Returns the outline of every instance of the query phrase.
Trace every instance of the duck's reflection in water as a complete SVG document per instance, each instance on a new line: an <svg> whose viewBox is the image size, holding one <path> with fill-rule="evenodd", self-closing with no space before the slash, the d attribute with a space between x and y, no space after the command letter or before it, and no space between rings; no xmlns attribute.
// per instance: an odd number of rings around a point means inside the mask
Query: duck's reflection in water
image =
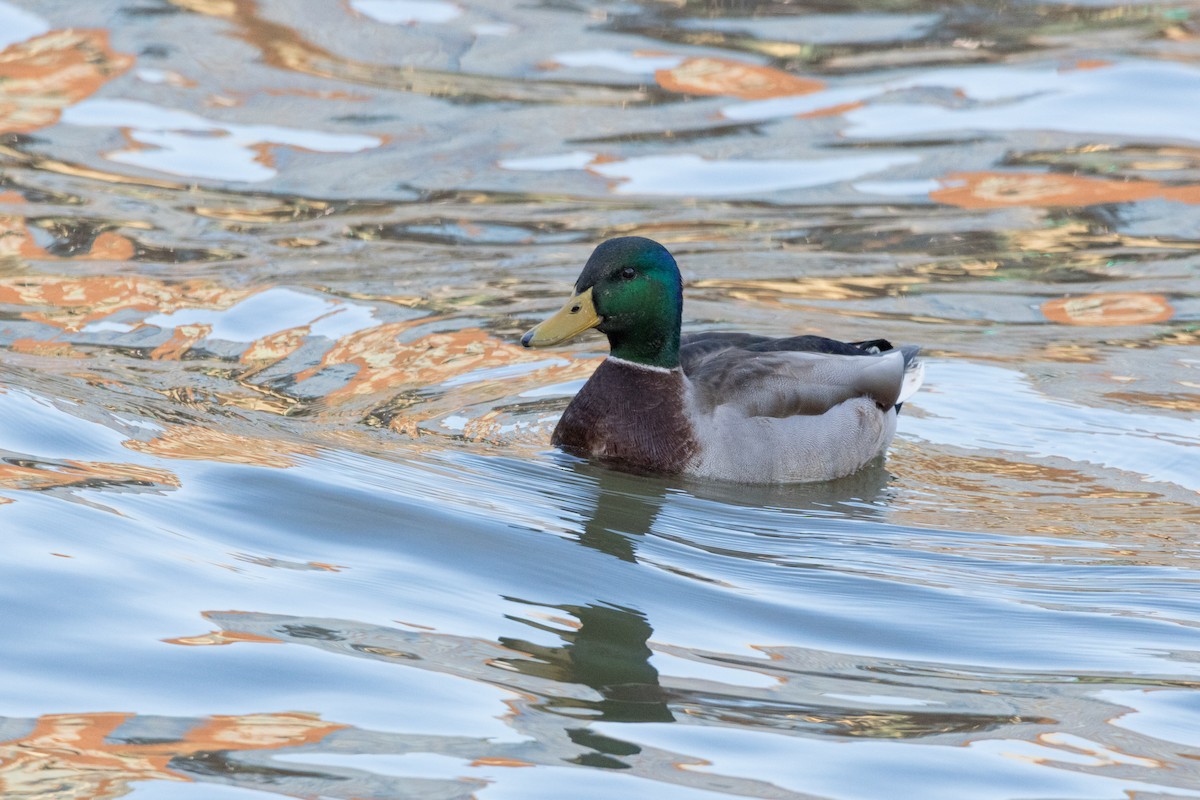
<svg viewBox="0 0 1200 800"><path fill-rule="evenodd" d="M484 715L504 720L516 738L374 731L302 715L273 715L303 733L244 746L227 737L210 742L185 733L176 744L154 720L130 715L105 720L105 733L75 760L47 730L63 728L63 719L0 720L0 786L33 778L51 761L65 785L120 787L146 779L216 781L292 795L350 798L374 796L471 797L503 767L534 766L612 770L661 784L744 796L778 798L805 797L768 781L701 768L712 753L683 753L651 746L638 731L647 722L765 732L810 741L896 739L960 748L982 739L1022 740L1031 744L1061 727L1055 719L1084 720L1098 741L1122 709L1095 694L1105 684L1120 685L1117 677L1016 674L932 663L916 663L796 647L756 647L757 653L706 651L656 640L651 617L615 587L605 596L556 604L537 598L504 597L510 615L494 638L372 624L353 620L250 612L206 612L213 632L170 640L179 645L282 643L460 678L501 690L504 700ZM573 477L548 491L571 491L579 544L627 563L638 563L653 537L687 537L689 545L739 557L702 525L689 532L679 518L691 519L697 507L754 517L754 509L769 506L816 522L853 516L876 517L887 512L888 473L880 464L836 483L783 487L699 485L618 473L581 462L567 461ZM392 761L385 773L370 772L369 762L349 760L370 754L386 756L434 755L455 760L444 778L410 775ZM124 747L122 759L152 740L156 769L95 773L97 751ZM1123 730L1128 752L1152 752L1156 741ZM172 721L170 730L207 730L226 718ZM394 728L422 728L420 720L405 720L402 704ZM705 669L680 676L681 659ZM89 788L81 797L117 796ZM527 635L512 634L512 620L527 628ZM1162 780L1147 767L1143 779Z"/></svg>
<svg viewBox="0 0 1200 800"><path fill-rule="evenodd" d="M1120 675L1070 675L1009 672L932 663L907 662L794 647L760 647L761 656L703 651L651 641L652 628L643 614L633 609L602 604L547 606L509 598L531 614L513 619L556 635L563 643L551 646L506 636L495 641L432 631L416 631L345 620L254 613L206 612L218 631L175 641L181 644L288 643L479 682L511 693L498 716L519 735L517 741L484 737L386 733L355 728L333 730L324 741L280 762L268 753L238 754L227 774L237 776L236 763L249 759L259 774L269 765L293 773L302 768L315 781L325 753L434 754L465 760L473 766L574 766L616 770L651 781L754 797L793 798L806 797L765 781L684 766L701 766L712 753L683 753L649 746L632 723L669 723L762 732L817 741L910 740L953 750L987 739L1021 741L1043 749L1050 769L1060 719L1083 720L1092 740L1104 742L1111 721L1129 710L1097 694L1101 688L1128 689ZM651 661L657 654L775 679L765 687L660 673ZM1122 752L1151 754L1161 741L1121 729ZM1163 781L1147 758L1138 780ZM335 785L320 793L332 797L348 796ZM1106 775L1104 763L1080 769ZM1165 680L1155 688L1180 688L1180 682ZM393 777L396 786L407 785L408 778Z"/></svg>
<svg viewBox="0 0 1200 800"><path fill-rule="evenodd" d="M563 641L563 645L549 647L518 639L501 637L500 644L530 656L502 660L516 671L564 683L578 684L593 688L601 699L584 701L568 698L553 698L544 707L570 714L574 708L590 709L588 718L602 721L625 722L655 722L674 721L656 671L650 662L652 651L647 643L653 631L644 615L634 609L594 604L585 606L564 605L555 607L578 621L565 631L522 618L525 623L556 633Z"/></svg>
<svg viewBox="0 0 1200 800"><path fill-rule="evenodd" d="M787 648L772 649L764 658L739 653L710 653L654 642L652 620L615 590L590 602L555 603L508 596L509 619L529 628L528 636L500 635L494 640L438 632L385 627L355 621L241 612L209 612L204 615L220 627L212 633L172 641L192 645L281 641L482 682L515 693L504 720L529 740L517 746L480 741L470 756L475 759L513 759L535 764L563 764L627 770L653 780L728 791L732 784L750 796L795 796L759 781L663 767L699 762L703 759L646 747L612 735L612 729L596 730L594 723L698 723L796 734L901 737L984 731L1014 724L1016 716L987 699L969 710L955 712L866 708L848 709L824 696L828 690L861 695L856 686L879 675L853 657ZM693 501L744 509L769 505L799 513L872 516L881 514L889 475L880 464L840 482L783 487L681 483L662 478L629 475L566 458L574 480L557 482L546 491L570 491L579 544L622 561L637 563L639 546L656 533L662 516L677 512L673 504ZM661 675L654 656L681 658L727 672L732 681ZM692 544L705 548L704 530L696 530Z"/></svg>
<svg viewBox="0 0 1200 800"><path fill-rule="evenodd" d="M883 458L876 459L854 474L836 480L794 484L747 484L625 473L559 453L558 465L580 479L572 482L573 497L554 496L557 503L569 502L584 514L579 537L581 544L627 561L636 561L637 539L652 532L659 515L674 501L694 501L735 512L739 509L771 509L818 517L834 517L846 520L882 520L886 514L891 477Z"/></svg>
<svg viewBox="0 0 1200 800"><path fill-rule="evenodd" d="M596 720L620 722L659 722L675 720L655 667L650 663L652 627L644 612L622 604L620 598L599 598L594 604L542 606L569 615L573 621L565 628L522 617L511 618L560 637L563 644L550 647L511 637L500 638L500 644L528 655L501 660L519 673L590 687L599 693L602 699L588 702L562 698L548 702L547 709L564 711L571 707L587 706ZM877 516L882 512L878 502L890 479L881 459L855 474L837 481L790 485L747 485L689 481L684 483L668 478L629 474L565 456L561 462L584 481L576 482L592 490L591 505L583 517L578 540L580 544L628 562L636 562L638 542L652 530L660 513L675 495L686 492L690 496L727 505L829 509L836 507L846 516ZM506 599L537 606L514 597Z"/></svg>

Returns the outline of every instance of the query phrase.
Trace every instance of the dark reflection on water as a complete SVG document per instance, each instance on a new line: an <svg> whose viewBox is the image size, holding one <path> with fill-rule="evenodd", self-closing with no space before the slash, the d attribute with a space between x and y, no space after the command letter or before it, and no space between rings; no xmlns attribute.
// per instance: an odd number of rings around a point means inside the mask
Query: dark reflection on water
<svg viewBox="0 0 1200 800"><path fill-rule="evenodd" d="M657 671L649 662L651 651L647 644L653 632L645 616L633 609L590 604L586 606L561 606L556 609L577 620L568 631L556 630L528 620L520 620L557 634L565 643L560 647L546 647L517 639L503 638L499 642L506 647L525 653L529 658L506 659L503 663L521 673L568 683L578 683L595 689L603 699L597 702L551 704L546 708L572 715L570 709L576 707L594 711L598 720L618 722L655 722L674 721L663 699Z"/></svg>
<svg viewBox="0 0 1200 800"><path fill-rule="evenodd" d="M740 507L748 509L793 509L808 514L827 514L838 518L882 521L885 517L889 482L893 479L881 458L855 474L835 480L811 484L777 485L736 484L627 474L563 455L558 460L568 469L585 479L586 491L594 497L585 510L578 494L569 501L584 514L579 540L582 544L626 561L636 562L637 543L640 537L650 533L664 504L679 493L735 510Z"/></svg>

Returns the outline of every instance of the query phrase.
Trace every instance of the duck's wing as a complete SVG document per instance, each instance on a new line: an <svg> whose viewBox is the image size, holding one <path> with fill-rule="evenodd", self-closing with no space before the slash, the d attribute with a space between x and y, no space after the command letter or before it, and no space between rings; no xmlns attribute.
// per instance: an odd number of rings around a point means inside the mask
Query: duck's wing
<svg viewBox="0 0 1200 800"><path fill-rule="evenodd" d="M689 362L696 363L725 350L745 350L753 352L774 352L778 351L823 353L845 355L864 355L881 353L892 349L891 343L882 339L851 343L843 342L825 337L810 335L780 338L733 332L705 332L693 334L686 334L681 337L680 358L684 371L688 372Z"/></svg>
<svg viewBox="0 0 1200 800"><path fill-rule="evenodd" d="M749 335L722 334L723 340L709 341L706 346L697 347L681 361L699 411L709 413L721 406L747 417L786 417L798 415L819 415L852 398L870 398L880 409L890 409L902 400L909 364L918 365L917 348L889 349L876 355L859 346L816 337L766 340L762 337L735 339L730 337ZM704 346L706 341L699 340L692 344Z"/></svg>

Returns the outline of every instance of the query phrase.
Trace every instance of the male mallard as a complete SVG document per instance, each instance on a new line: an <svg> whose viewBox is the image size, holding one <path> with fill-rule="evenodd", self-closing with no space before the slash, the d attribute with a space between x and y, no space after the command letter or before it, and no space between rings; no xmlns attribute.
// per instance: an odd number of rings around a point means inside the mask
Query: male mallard
<svg viewBox="0 0 1200 800"><path fill-rule="evenodd" d="M527 347L556 345L594 327L608 336L610 353L566 408L551 438L555 445L627 470L679 474L743 482L793 482L826 480L850 474L882 454L893 437L900 405L920 385L922 370L915 345L896 349L883 339L849 344L817 336L773 338L742 333L711 332L681 336L682 284L676 261L662 245L642 237L619 237L596 247L575 284L575 294L560 311L525 334L520 342Z"/></svg>

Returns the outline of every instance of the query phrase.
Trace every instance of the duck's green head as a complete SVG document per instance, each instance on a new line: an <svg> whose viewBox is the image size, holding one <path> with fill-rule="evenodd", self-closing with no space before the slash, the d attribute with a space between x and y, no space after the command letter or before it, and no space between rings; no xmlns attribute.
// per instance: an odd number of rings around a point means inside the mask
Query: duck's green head
<svg viewBox="0 0 1200 800"><path fill-rule="evenodd" d="M682 310L682 290L679 270L673 257L663 246L652 240L640 237L622 237L605 241L594 250L576 283L574 295L561 310L525 334L521 341L525 347L551 346L566 341L593 327L607 335L612 355L629 361L666 368L677 367Z"/></svg>

